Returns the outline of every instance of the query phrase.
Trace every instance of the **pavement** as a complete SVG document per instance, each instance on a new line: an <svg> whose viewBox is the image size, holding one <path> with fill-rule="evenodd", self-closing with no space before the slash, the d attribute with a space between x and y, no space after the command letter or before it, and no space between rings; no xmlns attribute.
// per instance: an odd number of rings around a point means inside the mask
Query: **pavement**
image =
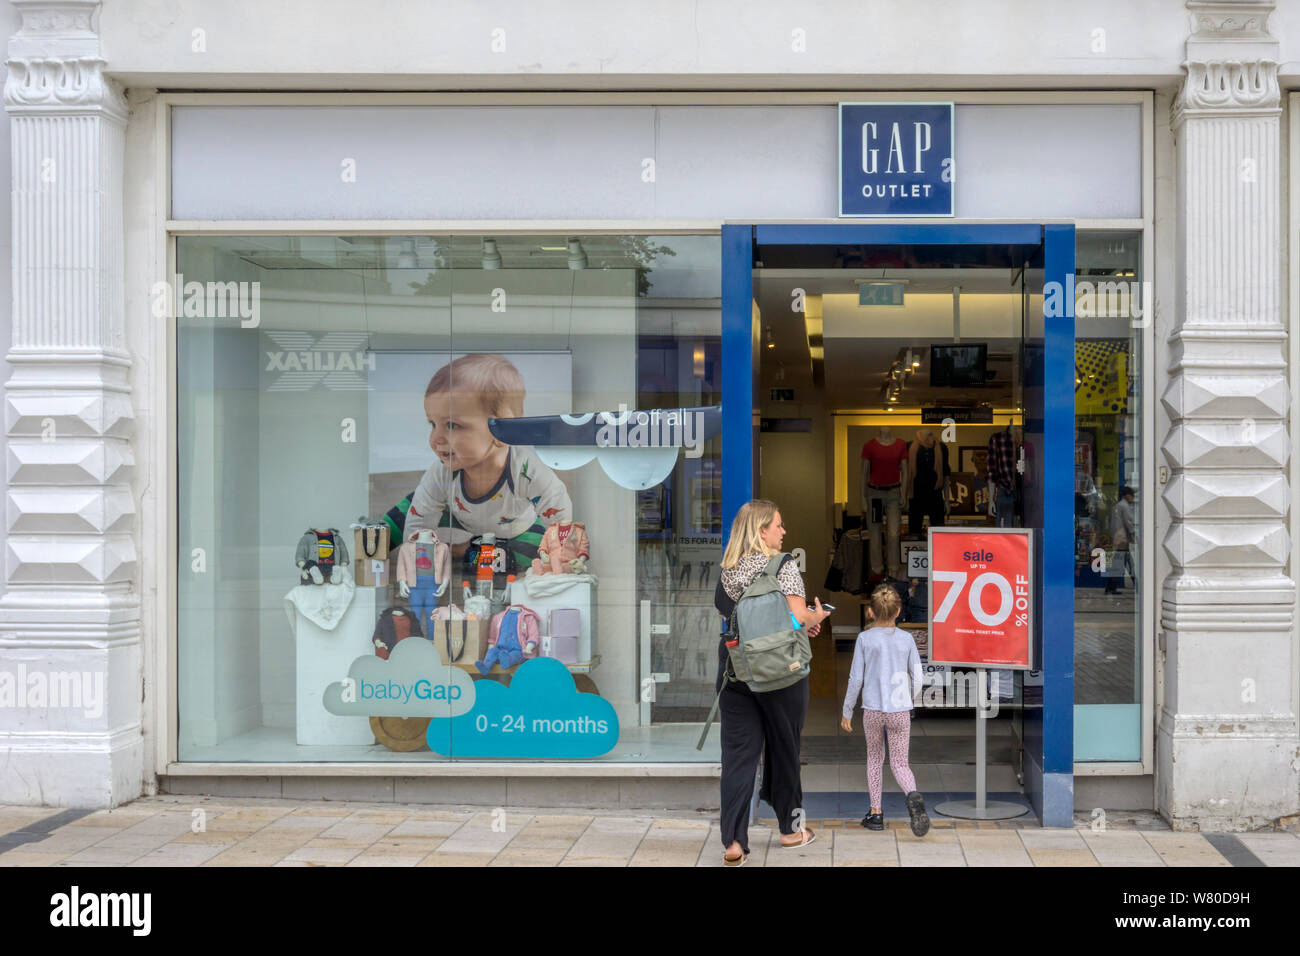
<svg viewBox="0 0 1300 956"><path fill-rule="evenodd" d="M159 795L141 799L112 810L87 811L0 805L0 866L721 866L721 845L713 815L699 812L449 807ZM1043 829L1031 821L980 822L939 820L924 838L915 838L902 818L889 819L886 831L866 831L855 820L809 819L817 841L801 849L781 849L773 822L760 820L750 829L751 865L794 866L1219 866L1300 866L1300 833L1289 831L1218 834L1175 832L1152 813L1080 814L1073 829Z"/></svg>

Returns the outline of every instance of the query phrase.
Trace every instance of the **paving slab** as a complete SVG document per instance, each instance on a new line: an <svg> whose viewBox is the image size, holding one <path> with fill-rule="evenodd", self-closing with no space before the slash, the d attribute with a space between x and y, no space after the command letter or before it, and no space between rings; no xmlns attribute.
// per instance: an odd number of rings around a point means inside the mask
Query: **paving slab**
<svg viewBox="0 0 1300 956"><path fill-rule="evenodd" d="M1246 833L1237 835L1243 845L1267 866L1283 866L1296 867L1300 866L1300 834L1285 832L1275 833Z"/></svg>
<svg viewBox="0 0 1300 956"><path fill-rule="evenodd" d="M1159 855L1167 866L1215 866L1226 867L1231 866L1228 860L1198 832L1142 832L1141 835L1146 841Z"/></svg>
<svg viewBox="0 0 1300 956"><path fill-rule="evenodd" d="M603 817L597 816L575 842L563 860L562 865L575 865L626 866L632 858L653 821L648 817Z"/></svg>
<svg viewBox="0 0 1300 956"><path fill-rule="evenodd" d="M1082 830L1078 832L1101 866L1166 866L1165 861L1145 839L1141 831L1108 829L1104 831Z"/></svg>

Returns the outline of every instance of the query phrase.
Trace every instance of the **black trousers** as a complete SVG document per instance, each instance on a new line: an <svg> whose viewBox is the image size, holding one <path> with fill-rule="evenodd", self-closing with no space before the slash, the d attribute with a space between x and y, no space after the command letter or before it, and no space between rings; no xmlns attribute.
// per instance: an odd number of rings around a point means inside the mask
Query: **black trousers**
<svg viewBox="0 0 1300 956"><path fill-rule="evenodd" d="M760 797L773 805L781 834L795 833L801 823L802 793L800 774L800 741L809 701L809 679L804 679L782 690L754 694L744 682L728 682L721 696L721 805L720 834L724 848L736 841L748 853L748 815L760 753L763 753L764 764ZM717 688L725 679L726 651L724 642L719 642L720 667Z"/></svg>
<svg viewBox="0 0 1300 956"><path fill-rule="evenodd" d="M941 490L933 490L927 494L923 493L914 494L909 503L908 530L910 536L919 536L922 530L922 518L928 515L931 527L942 527L945 521L944 504Z"/></svg>

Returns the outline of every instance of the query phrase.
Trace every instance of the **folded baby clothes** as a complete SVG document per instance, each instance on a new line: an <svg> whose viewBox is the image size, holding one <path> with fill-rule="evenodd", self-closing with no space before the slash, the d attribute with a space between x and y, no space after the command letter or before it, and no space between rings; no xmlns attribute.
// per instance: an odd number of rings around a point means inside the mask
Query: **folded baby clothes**
<svg viewBox="0 0 1300 956"><path fill-rule="evenodd" d="M325 630L330 631L335 629L348 609L355 593L355 585L349 575L341 584L326 584L322 586L306 585L295 586L284 597L285 610L292 626L296 627L296 616L300 615Z"/></svg>

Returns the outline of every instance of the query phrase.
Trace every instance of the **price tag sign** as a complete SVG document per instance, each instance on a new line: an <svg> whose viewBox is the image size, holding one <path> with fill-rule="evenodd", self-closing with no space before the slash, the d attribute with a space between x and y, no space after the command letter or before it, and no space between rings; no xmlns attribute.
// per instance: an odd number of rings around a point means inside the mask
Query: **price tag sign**
<svg viewBox="0 0 1300 956"><path fill-rule="evenodd" d="M964 529L930 528L930 662L974 667L1030 670L1032 666L1033 575L1032 531L1028 529Z"/></svg>
<svg viewBox="0 0 1300 956"><path fill-rule="evenodd" d="M919 548L914 548L906 551L907 574L908 578L926 578L929 574L929 552Z"/></svg>

